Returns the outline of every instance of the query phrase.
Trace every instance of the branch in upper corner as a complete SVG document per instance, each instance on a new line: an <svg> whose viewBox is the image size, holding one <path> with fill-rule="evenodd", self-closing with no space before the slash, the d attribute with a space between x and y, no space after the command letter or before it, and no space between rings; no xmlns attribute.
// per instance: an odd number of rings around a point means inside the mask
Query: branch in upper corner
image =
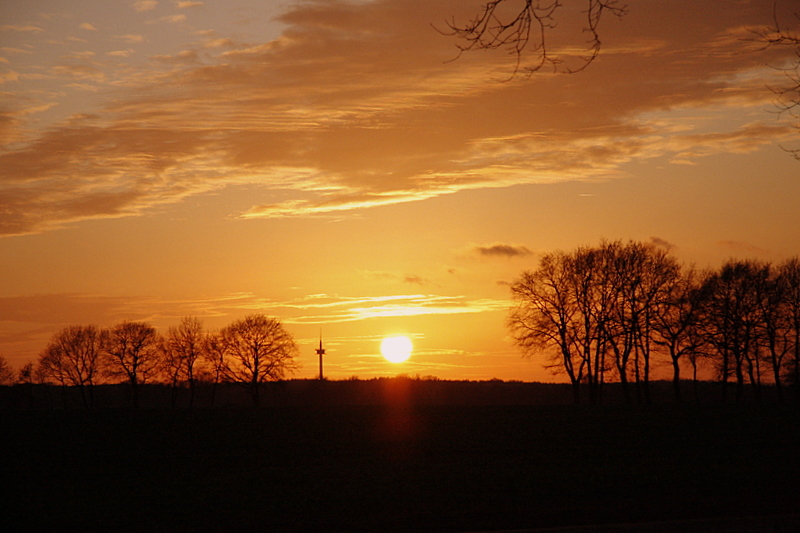
<svg viewBox="0 0 800 533"><path fill-rule="evenodd" d="M548 35L556 28L558 11L564 6L560 0L492 0L483 5L479 13L467 23L460 25L454 19L446 22L448 30L436 30L445 35L453 36L461 41L457 45L459 57L465 51L504 49L515 58L512 78L521 73L528 76L548 66L557 72L563 60L549 48ZM586 54L581 56L582 64L576 68L565 68L564 72L573 73L583 70L598 57L601 47L599 28L602 17L607 12L621 19L626 13L628 8L616 0L586 0L586 9L581 13L587 18L582 31L589 35L586 47ZM523 51L537 57L530 65L523 65Z"/></svg>
<svg viewBox="0 0 800 533"><path fill-rule="evenodd" d="M784 73L786 81L784 85L770 88L778 97L776 106L780 114L787 114L792 117L800 119L800 33L796 30L781 24L777 11L777 3L776 1L773 17L773 26L752 31L757 41L764 43L764 49L789 47L794 50L795 59L786 66L774 67ZM783 148L792 155L800 161L800 149L793 149ZM796 13L794 18L800 21L800 14ZM800 130L800 124L794 125Z"/></svg>

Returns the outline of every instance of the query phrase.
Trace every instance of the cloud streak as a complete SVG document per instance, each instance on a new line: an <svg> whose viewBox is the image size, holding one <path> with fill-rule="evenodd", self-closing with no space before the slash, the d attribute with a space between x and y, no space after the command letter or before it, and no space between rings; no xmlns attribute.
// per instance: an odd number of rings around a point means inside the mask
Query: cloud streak
<svg viewBox="0 0 800 533"><path fill-rule="evenodd" d="M37 131L18 108L5 109L3 138L13 143L0 153L0 235L15 235L42 232L87 219L141 215L158 206L181 201L189 196L242 184L294 192L288 201L254 205L238 215L247 219L329 215L366 208L418 201L469 189L621 176L627 162L665 156L675 164L689 164L718 153L746 153L790 139L797 132L762 111L772 95L764 89L765 77L777 74L762 66L766 60L779 61L778 52L755 54L750 43L735 38L746 24L769 23L770 9L717 4L714 9L694 13L703 32L676 34L668 22L686 15L664 6L634 5L635 18L610 27L602 60L577 76L537 75L530 79L499 83L508 67L502 55L468 54L453 63L454 43L431 29L429 23L467 14L459 1L383 0L355 5L342 2L296 4L280 18L286 28L280 38L266 43L240 42L226 35L209 34L175 54L152 56L150 72L124 64L146 40L135 32L118 37L132 46L56 65L48 75L65 83L117 89L99 113L87 112L46 131ZM156 1L140 1L131 5L140 13L161 9ZM161 21L187 23L182 12L157 18ZM37 34L35 26L8 27L15 34ZM716 120L736 108L739 120ZM200 7L201 2L180 2L176 8ZM697 116L706 117L709 128L698 128Z"/></svg>
<svg viewBox="0 0 800 533"><path fill-rule="evenodd" d="M469 299L463 296L451 296L427 294L398 295L375 297L345 297L320 294L288 302L274 303L266 302L262 303L269 309L279 311L287 317L285 321L291 324L316 324L349 322L380 318L434 315L470 314L503 310L508 309L508 302L504 300L480 299Z"/></svg>
<svg viewBox="0 0 800 533"><path fill-rule="evenodd" d="M57 294L15 297L0 297L0 343L21 358L34 358L54 332L69 325L94 324L106 327L123 320L140 320L147 321L163 328L174 324L185 316L195 316L206 321L218 321L224 318L232 319L251 313L261 313L279 317L285 324L294 326L333 324L402 317L458 315L505 311L510 303L504 300L430 294L407 294L384 296L346 296L319 294L283 301L270 300L248 293L240 293L211 298L178 300L158 298L108 296L91 294Z"/></svg>
<svg viewBox="0 0 800 533"><path fill-rule="evenodd" d="M506 257L510 258L531 255L532 251L524 245L519 245L499 243L488 245L477 245L473 248L474 252L483 257Z"/></svg>

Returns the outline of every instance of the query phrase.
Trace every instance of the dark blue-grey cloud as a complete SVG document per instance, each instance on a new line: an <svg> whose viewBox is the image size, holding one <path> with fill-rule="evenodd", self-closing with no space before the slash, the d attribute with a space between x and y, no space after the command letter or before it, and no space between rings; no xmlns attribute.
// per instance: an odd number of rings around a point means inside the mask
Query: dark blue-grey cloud
<svg viewBox="0 0 800 533"><path fill-rule="evenodd" d="M532 251L524 245L519 245L499 243L488 245L476 245L474 248L474 252L485 257L518 257L531 255Z"/></svg>

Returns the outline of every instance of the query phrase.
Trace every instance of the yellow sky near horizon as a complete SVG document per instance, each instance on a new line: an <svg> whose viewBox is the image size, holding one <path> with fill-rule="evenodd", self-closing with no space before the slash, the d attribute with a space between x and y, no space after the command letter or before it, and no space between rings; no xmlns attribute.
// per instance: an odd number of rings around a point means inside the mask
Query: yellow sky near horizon
<svg viewBox="0 0 800 533"><path fill-rule="evenodd" d="M774 87L786 82L779 69L793 59L791 49L762 50L750 31L772 23L772 1L631 1L626 18L602 20L602 55L584 71L570 75L546 72L508 80L514 60L501 51L456 55L455 41L433 29L451 18L466 20L483 2L451 0L297 1L37 1L20 3L0 0L0 347L0 353L17 366L35 358L54 331L71 324L110 325L122 319L148 320L162 330L188 315L198 316L212 330L254 311L279 317L301 345L302 378L317 375L315 345L321 328L326 341L328 375L336 379L410 373L452 379L554 380L537 361L525 361L507 339L504 322L509 302L508 283L546 252L622 238L670 244L680 260L705 267L735 256L779 261L800 254L800 164L783 150L800 145L791 116L776 114ZM416 348L409 362L392 366L379 355L380 340L388 334L407 334ZM554 43L567 56L584 41L565 26ZM800 11L800 2L780 0L777 13L788 25Z"/></svg>

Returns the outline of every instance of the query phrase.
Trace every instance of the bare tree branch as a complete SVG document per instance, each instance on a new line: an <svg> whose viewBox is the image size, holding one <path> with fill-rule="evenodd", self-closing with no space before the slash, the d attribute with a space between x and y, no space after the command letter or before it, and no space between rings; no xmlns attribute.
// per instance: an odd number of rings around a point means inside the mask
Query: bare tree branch
<svg viewBox="0 0 800 533"><path fill-rule="evenodd" d="M549 65L556 72L564 61L550 49L548 38L549 33L557 27L556 14L563 7L562 0L491 0L484 5L480 13L464 25L457 23L454 19L446 22L447 30L436 30L445 35L454 36L463 42L456 45L459 51L458 57L465 51L503 49L516 58L511 78L522 72L527 77ZM582 70L599 56L601 45L599 27L603 14L608 11L620 19L627 13L627 7L616 0L581 0L586 2L585 15L586 20L583 32L589 35L585 47L586 54L581 56L582 64L576 68L564 68L570 74ZM523 52L533 54L536 58L530 65L523 65ZM579 0L566 0L573 3Z"/></svg>
<svg viewBox="0 0 800 533"><path fill-rule="evenodd" d="M784 85L776 87L769 87L772 92L777 95L776 106L780 114L787 114L795 119L800 119L800 32L782 24L778 15L776 2L773 12L773 26L752 31L758 41L764 43L764 49L789 47L793 50L795 59L789 62L788 66L782 65L773 67L784 73L786 81ZM800 160L800 149L784 149L793 155L796 159ZM795 19L800 20L800 13L795 13ZM800 130L800 121L794 126Z"/></svg>

